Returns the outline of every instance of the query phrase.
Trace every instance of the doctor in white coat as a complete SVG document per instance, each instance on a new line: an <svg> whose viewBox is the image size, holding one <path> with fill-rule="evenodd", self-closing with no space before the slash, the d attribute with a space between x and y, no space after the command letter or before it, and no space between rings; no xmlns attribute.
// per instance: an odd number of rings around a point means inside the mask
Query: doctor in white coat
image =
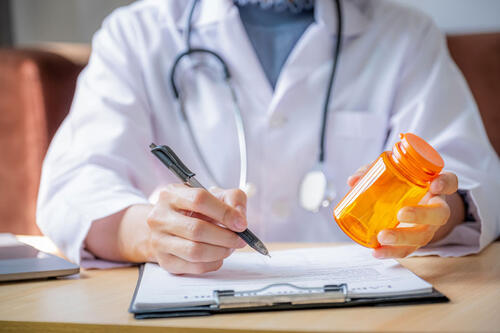
<svg viewBox="0 0 500 333"><path fill-rule="evenodd" d="M312 213L299 206L299 190L302 179L317 163L322 112L337 38L334 1L315 0L313 21L305 30L287 58L273 87L268 79L239 14L238 6L231 0L201 0L192 16L192 46L214 50L227 62L243 117L248 147L248 180L254 193L248 199L244 192L237 190L240 160L231 98L224 84L209 70L187 65L180 80L188 117L198 145L219 183L214 182L196 154L171 89L168 75L176 55L186 49L185 24L191 7L189 0L141 1L117 10L107 18L93 39L91 59L79 78L72 108L52 142L44 164L38 201L37 224L71 260L89 266L104 267L116 262L155 261L172 273L200 273L218 269L233 249L246 245L230 230L240 231L248 227L264 241L299 241L328 242L349 240L332 218L333 205ZM413 223L413 227L381 231L378 238L382 246L374 251L376 257L403 257L411 253L456 256L478 252L499 235L500 221L498 198L500 191L500 163L487 138L476 105L463 77L450 58L443 35L424 14L384 1L344 0L342 46L327 118L325 145L325 173L337 191L336 204L363 172L363 167L397 142L399 133L412 132L422 137L437 149L445 160L445 172L432 184L430 192L420 206L403 208L398 214L399 221ZM218 185L209 192L184 186L148 151L150 142L170 145L206 186Z"/></svg>

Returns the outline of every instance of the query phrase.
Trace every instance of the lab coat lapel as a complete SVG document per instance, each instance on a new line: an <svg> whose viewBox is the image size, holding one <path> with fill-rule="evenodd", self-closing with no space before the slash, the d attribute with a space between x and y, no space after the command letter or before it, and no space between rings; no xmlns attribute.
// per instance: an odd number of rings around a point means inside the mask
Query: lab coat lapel
<svg viewBox="0 0 500 333"><path fill-rule="evenodd" d="M318 70L331 71L332 62L334 54L334 49L337 38L337 19L334 2L330 0L317 0L315 7L315 22L309 26L292 51L283 67L279 77L269 111L271 115L278 108L280 103L286 95L298 88L298 84L305 81L307 77L315 74ZM363 11L365 5L356 0L348 0L342 1L343 25L343 39L354 37L363 31L367 26L368 20ZM324 91L326 92L327 88L326 85Z"/></svg>
<svg viewBox="0 0 500 333"><path fill-rule="evenodd" d="M264 72L239 16L238 8L233 4L232 0L201 0L193 16L192 26L196 28L194 34L198 35L197 40L201 41L201 45L197 43L194 45L203 47L214 51L221 55L228 66L236 86L251 90L252 97L260 105L269 105L273 94L272 88ZM177 22L179 29L184 30L189 10L184 10L185 15Z"/></svg>
<svg viewBox="0 0 500 333"><path fill-rule="evenodd" d="M252 44L241 21L237 7L234 5L226 19L222 21L218 29L221 42L219 46L221 53L228 63L231 71L235 74L234 77L236 81L240 81L242 87L249 90L253 98L257 98L261 105L267 107L270 103L273 96L273 89L265 73Z"/></svg>
<svg viewBox="0 0 500 333"><path fill-rule="evenodd" d="M287 60L280 73L272 100L269 109L270 114L274 113L279 106L280 102L290 93L297 84L304 81L307 76L312 74L322 67L328 65L331 61L333 52L332 49L333 42L331 37L320 24L313 23L306 31L292 51Z"/></svg>

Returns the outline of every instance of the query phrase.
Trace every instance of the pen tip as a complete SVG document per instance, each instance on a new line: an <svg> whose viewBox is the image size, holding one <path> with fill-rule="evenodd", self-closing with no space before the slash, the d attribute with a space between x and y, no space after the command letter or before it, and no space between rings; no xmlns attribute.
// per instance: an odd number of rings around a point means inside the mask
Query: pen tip
<svg viewBox="0 0 500 333"><path fill-rule="evenodd" d="M156 145L155 143L151 143L149 146L149 148L153 149L154 147L155 149Z"/></svg>
<svg viewBox="0 0 500 333"><path fill-rule="evenodd" d="M267 254L267 257L271 258L270 254Z"/></svg>

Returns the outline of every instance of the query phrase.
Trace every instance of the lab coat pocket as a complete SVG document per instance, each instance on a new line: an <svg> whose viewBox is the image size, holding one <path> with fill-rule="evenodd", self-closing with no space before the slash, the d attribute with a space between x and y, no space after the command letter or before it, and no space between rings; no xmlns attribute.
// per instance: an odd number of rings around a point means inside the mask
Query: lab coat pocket
<svg viewBox="0 0 500 333"><path fill-rule="evenodd" d="M346 184L346 179L360 167L369 163L375 159L382 151L388 130L387 118L383 115L367 111L352 111L348 110L336 111L330 113L326 142L326 154L327 171L334 180L338 187L341 193L347 192L348 188Z"/></svg>

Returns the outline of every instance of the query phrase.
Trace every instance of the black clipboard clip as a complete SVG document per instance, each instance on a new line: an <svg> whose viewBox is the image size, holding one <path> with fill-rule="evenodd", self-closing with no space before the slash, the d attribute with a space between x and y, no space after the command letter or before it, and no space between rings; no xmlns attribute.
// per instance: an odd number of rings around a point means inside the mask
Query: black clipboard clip
<svg viewBox="0 0 500 333"><path fill-rule="evenodd" d="M212 307L217 309L240 308L265 307L269 307L286 304L292 305L307 304L338 303L345 303L349 301L347 294L347 284L330 285L326 285L322 287L302 287L289 283L276 283L260 289L240 291L228 290L214 290L214 298L216 303Z"/></svg>

